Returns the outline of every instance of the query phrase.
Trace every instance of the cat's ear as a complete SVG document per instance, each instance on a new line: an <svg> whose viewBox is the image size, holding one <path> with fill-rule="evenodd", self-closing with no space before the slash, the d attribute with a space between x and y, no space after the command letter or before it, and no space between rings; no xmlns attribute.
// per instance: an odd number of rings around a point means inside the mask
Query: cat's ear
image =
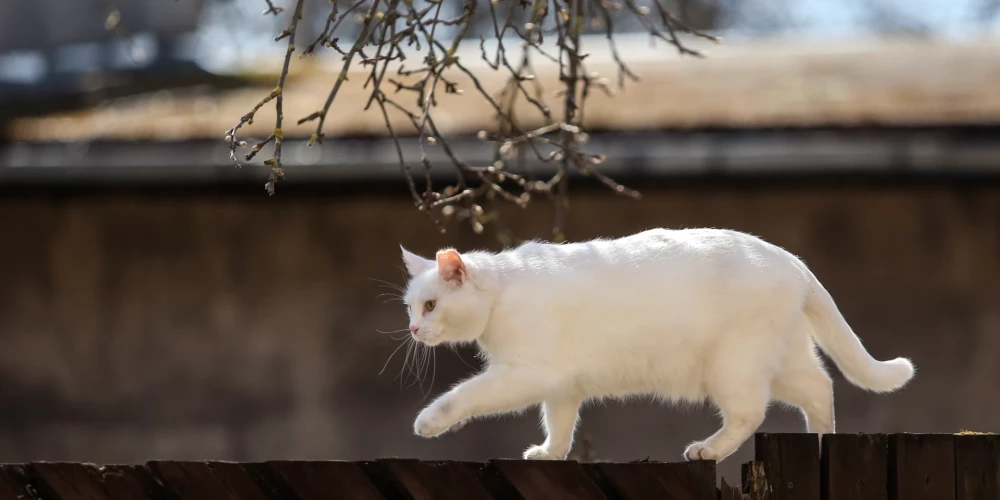
<svg viewBox="0 0 1000 500"><path fill-rule="evenodd" d="M412 277L422 273L434 267L435 263L434 261L424 258L411 252L400 246L402 252L403 260L410 275Z"/></svg>
<svg viewBox="0 0 1000 500"><path fill-rule="evenodd" d="M458 284L462 283L466 275L466 267L459 253L453 249L448 249L437 252L436 256L438 272L442 279Z"/></svg>

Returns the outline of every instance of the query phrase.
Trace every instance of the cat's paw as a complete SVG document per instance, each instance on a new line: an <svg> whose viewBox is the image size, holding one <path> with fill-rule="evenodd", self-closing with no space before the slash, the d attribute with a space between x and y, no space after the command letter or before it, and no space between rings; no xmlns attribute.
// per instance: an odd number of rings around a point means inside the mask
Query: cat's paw
<svg viewBox="0 0 1000 500"><path fill-rule="evenodd" d="M535 445L528 448L523 454L523 460L563 460L565 457L565 452L561 455L555 453L546 446L542 445Z"/></svg>
<svg viewBox="0 0 1000 500"><path fill-rule="evenodd" d="M709 460L718 461L721 457L714 449L704 442L695 442L688 446L684 452L684 458L689 461L698 460Z"/></svg>
<svg viewBox="0 0 1000 500"><path fill-rule="evenodd" d="M433 404L420 413L414 423L414 431L416 435L427 438L438 436L442 434L454 425L460 426L465 424L461 422L456 424L447 419L447 415Z"/></svg>
<svg viewBox="0 0 1000 500"><path fill-rule="evenodd" d="M464 419L459 421L446 430L446 432L451 433L457 432L463 428L468 424L470 419Z"/></svg>

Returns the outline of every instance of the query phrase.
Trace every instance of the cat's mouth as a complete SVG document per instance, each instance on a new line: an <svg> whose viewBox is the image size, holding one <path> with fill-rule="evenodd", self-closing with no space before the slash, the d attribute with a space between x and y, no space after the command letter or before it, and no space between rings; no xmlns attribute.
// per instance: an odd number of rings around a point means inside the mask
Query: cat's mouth
<svg viewBox="0 0 1000 500"><path fill-rule="evenodd" d="M430 346L434 346L442 342L440 332L434 331L422 331L414 336L417 341L426 345Z"/></svg>

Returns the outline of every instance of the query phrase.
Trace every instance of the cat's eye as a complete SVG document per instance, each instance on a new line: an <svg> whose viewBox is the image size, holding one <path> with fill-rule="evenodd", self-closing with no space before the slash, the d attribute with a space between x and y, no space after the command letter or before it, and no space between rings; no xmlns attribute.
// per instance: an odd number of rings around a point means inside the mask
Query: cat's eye
<svg viewBox="0 0 1000 500"><path fill-rule="evenodd" d="M424 312L427 313L433 311L435 307L437 301L431 300L430 301L426 301L424 304Z"/></svg>

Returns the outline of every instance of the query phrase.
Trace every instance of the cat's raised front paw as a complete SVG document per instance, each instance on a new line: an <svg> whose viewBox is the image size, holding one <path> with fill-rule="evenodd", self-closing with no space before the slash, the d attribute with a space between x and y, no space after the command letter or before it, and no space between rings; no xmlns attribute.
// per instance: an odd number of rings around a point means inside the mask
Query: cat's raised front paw
<svg viewBox="0 0 1000 500"><path fill-rule="evenodd" d="M565 452L561 457L558 453L553 453L549 448L543 445L535 445L528 448L523 454L523 460L563 460L565 457Z"/></svg>
<svg viewBox="0 0 1000 500"><path fill-rule="evenodd" d="M427 438L439 436L452 427L453 423L448 420L445 414L433 405L421 411L414 423L414 430L415 434ZM459 424L465 425L460 422Z"/></svg>
<svg viewBox="0 0 1000 500"><path fill-rule="evenodd" d="M717 452L716 452L704 442L695 442L688 446L684 453L684 458L689 461L696 460L710 460L717 461L721 458Z"/></svg>
<svg viewBox="0 0 1000 500"><path fill-rule="evenodd" d="M470 419L464 419L459 421L446 430L446 432L451 433L459 431L467 425Z"/></svg>

